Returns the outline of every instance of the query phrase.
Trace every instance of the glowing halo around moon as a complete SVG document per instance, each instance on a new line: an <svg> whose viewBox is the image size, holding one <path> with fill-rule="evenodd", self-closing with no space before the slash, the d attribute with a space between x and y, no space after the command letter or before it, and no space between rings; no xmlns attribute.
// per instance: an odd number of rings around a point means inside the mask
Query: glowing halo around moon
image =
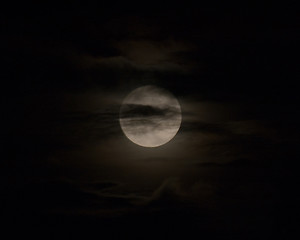
<svg viewBox="0 0 300 240"><path fill-rule="evenodd" d="M145 147L157 147L165 144L171 140L177 133L180 127L182 119L181 110L179 103L175 97L167 90L151 85L140 87L132 91L124 100L120 109L120 117L119 119L121 128L127 138L136 144Z"/></svg>

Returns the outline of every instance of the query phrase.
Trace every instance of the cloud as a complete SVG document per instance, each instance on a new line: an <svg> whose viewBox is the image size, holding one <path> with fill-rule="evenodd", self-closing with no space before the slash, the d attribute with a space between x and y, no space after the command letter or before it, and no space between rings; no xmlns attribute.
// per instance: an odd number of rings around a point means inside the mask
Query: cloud
<svg viewBox="0 0 300 240"><path fill-rule="evenodd" d="M172 178L165 180L158 189L155 190L150 200L155 202L158 201L164 201L173 200L174 198L178 198L183 195L182 194L181 183L179 179L175 178Z"/></svg>
<svg viewBox="0 0 300 240"><path fill-rule="evenodd" d="M52 214L56 213L61 214L69 214L67 213L78 214L82 213L89 214L93 214L93 212L109 211L113 214L137 206L140 202L145 201L143 197L136 194L118 193L117 188L122 184L114 181L90 182L79 182L64 178L57 178L51 180L51 179L27 183L4 191L2 190L2 195L0 199L5 209L4 215L10 215L14 216L26 213L30 216L33 214Z"/></svg>
<svg viewBox="0 0 300 240"><path fill-rule="evenodd" d="M70 60L83 70L86 71L95 73L96 71L98 76L102 76L107 79L120 77L124 79L140 78L149 75L156 78L160 76L161 79L167 77L161 75L168 75L172 74L183 75L188 75L190 72L188 61L183 62L177 57L176 53L188 51L191 51L191 46L183 42L179 42L174 40L166 40L158 42L153 40L146 40L136 39L134 40L127 39L123 40L114 41L114 47L116 50L117 54L113 56L107 56L101 55L95 56L88 54L79 54L70 56Z"/></svg>
<svg viewBox="0 0 300 240"><path fill-rule="evenodd" d="M149 198L148 202L149 206L173 207L173 206L177 207L181 205L192 206L199 210L199 209L204 207L202 204L209 208L209 200L214 196L216 189L212 184L199 181L194 181L190 182L187 178L183 179L179 178L169 178L164 181L153 193L151 197Z"/></svg>
<svg viewBox="0 0 300 240"><path fill-rule="evenodd" d="M99 70L99 75L101 72L101 70L105 70L106 73L113 73L113 71L117 71L118 75L127 76L123 74L131 75L131 77L135 77L139 74L152 73L171 73L184 74L188 73L184 67L176 63L170 62L157 63L149 65L142 63L137 63L123 56L105 57L100 57L102 56L95 57L87 55L83 55L77 59L77 64L84 69L93 70Z"/></svg>
<svg viewBox="0 0 300 240"><path fill-rule="evenodd" d="M138 104L122 104L121 118L130 118L143 117L160 116L164 118L168 117L171 118L175 115L178 115L179 111L178 108L170 106L162 107Z"/></svg>
<svg viewBox="0 0 300 240"><path fill-rule="evenodd" d="M163 109L156 107L148 105L132 104L123 104L122 106L122 110L121 117L124 118L144 117L155 116L164 116L166 115L168 111L167 110L169 109Z"/></svg>
<svg viewBox="0 0 300 240"><path fill-rule="evenodd" d="M238 169L247 168L245 169L262 168L269 168L271 165L271 161L270 159L266 159L260 160L262 159L256 160L258 159L241 158L237 158L227 162L202 162L194 163L194 165L200 168L211 168L209 167L216 168L221 168L225 169L227 168Z"/></svg>
<svg viewBox="0 0 300 240"><path fill-rule="evenodd" d="M157 64L167 62L175 62L173 57L171 56L176 53L188 51L192 48L185 43L173 40L156 41L142 40L124 40L116 43L116 47L120 50L123 55L134 62L147 65Z"/></svg>

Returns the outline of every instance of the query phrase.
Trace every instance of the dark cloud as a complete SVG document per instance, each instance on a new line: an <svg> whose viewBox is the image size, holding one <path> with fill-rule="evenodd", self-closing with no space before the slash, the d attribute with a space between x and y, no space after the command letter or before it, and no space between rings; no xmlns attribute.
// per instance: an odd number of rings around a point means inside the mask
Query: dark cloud
<svg viewBox="0 0 300 240"><path fill-rule="evenodd" d="M182 190L181 188L181 184L180 180L175 178L173 178L165 180L159 188L155 190L151 198L151 204L156 204L161 202L165 204L172 204L173 201L180 201L180 197L181 199L183 196Z"/></svg>
<svg viewBox="0 0 300 240"><path fill-rule="evenodd" d="M123 103L120 117L123 118L130 118L143 117L160 116L164 118L167 116L173 115L177 115L179 110L170 106L166 107L156 107L148 105L128 104L124 104Z"/></svg>
<svg viewBox="0 0 300 240"><path fill-rule="evenodd" d="M272 160L270 159L258 159L260 160L254 159L245 158L241 158L239 159L235 159L231 161L225 163L211 162L207 162L197 163L195 164L196 166L201 168L206 167L227 168L238 168L236 169L242 168L250 170L250 169L257 168L265 168L266 170L270 170L270 168L272 165Z"/></svg>
<svg viewBox="0 0 300 240"><path fill-rule="evenodd" d="M143 117L156 116L165 116L166 112L166 109L162 109L148 105L129 104L123 104L122 107L121 118Z"/></svg>
<svg viewBox="0 0 300 240"><path fill-rule="evenodd" d="M32 181L25 184L20 184L12 189L8 189L2 190L3 194L1 198L2 206L5 216L9 215L14 216L21 214L45 214L53 212L60 214L70 214L68 213L79 214L82 212L89 214L95 211L111 209L114 213L123 210L121 209L134 206L134 201L137 201L138 196L113 193L113 189L119 186L119 183L106 181L102 182L86 182L86 183L57 178L53 180L45 180L32 182Z"/></svg>
<svg viewBox="0 0 300 240"><path fill-rule="evenodd" d="M204 133L212 133L222 135L229 135L233 133L227 129L226 128L224 123L215 123L199 122L201 121L195 122L189 122L187 121L182 124L181 130L189 132L190 131L195 132L193 131Z"/></svg>

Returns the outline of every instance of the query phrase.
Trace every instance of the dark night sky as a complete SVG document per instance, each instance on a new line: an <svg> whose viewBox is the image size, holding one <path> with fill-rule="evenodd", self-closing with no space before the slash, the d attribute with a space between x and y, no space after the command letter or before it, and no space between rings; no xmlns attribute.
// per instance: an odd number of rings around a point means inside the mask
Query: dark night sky
<svg viewBox="0 0 300 240"><path fill-rule="evenodd" d="M140 6L125 4L34 4L24 3L23 6L12 6L1 14L1 53L4 64L1 73L1 182L1 214L12 234L27 235L39 239L89 239L93 237L159 239L202 237L212 239L289 239L298 224L295 218L297 207L295 166L297 158L296 147L299 143L297 132L299 119L297 115L299 67L298 62L299 18L294 4L278 5L232 5L228 3L216 6L167 3ZM148 84L156 85L172 92L181 104L183 122L174 140L158 148L144 148L132 143L124 136L119 123L119 108L127 94L136 88Z"/></svg>

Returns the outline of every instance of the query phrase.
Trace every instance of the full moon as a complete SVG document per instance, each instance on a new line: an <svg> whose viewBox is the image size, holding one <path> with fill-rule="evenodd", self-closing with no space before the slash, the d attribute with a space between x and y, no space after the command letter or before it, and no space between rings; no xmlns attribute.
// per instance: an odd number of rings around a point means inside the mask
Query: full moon
<svg viewBox="0 0 300 240"><path fill-rule="evenodd" d="M171 140L177 133L180 127L182 119L180 105L176 98L167 90L151 85L140 87L132 91L124 100L120 109L120 117L119 119L122 130L127 138L136 144L145 147L157 147L165 144Z"/></svg>

